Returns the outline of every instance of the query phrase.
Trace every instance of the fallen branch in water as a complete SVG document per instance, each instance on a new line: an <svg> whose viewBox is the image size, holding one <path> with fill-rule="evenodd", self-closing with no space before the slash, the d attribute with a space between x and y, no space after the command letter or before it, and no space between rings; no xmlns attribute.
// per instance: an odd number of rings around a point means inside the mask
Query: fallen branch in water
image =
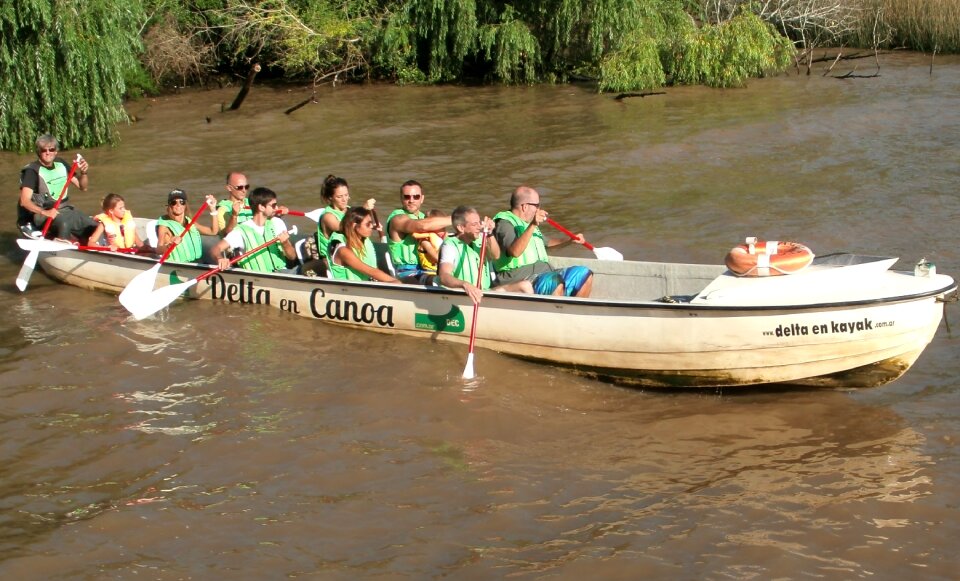
<svg viewBox="0 0 960 581"><path fill-rule="evenodd" d="M885 54L889 51L883 51L882 53L866 52L857 52L845 54L841 51L834 55L828 55L824 52L824 56L818 58L814 58L809 61L813 63L842 60L853 60L865 58L868 58L877 54Z"/></svg>
<svg viewBox="0 0 960 581"><path fill-rule="evenodd" d="M309 97L305 100L287 109L284 113L288 115L294 112L304 106L310 103L317 103L316 95L316 91L314 90Z"/></svg>
<svg viewBox="0 0 960 581"><path fill-rule="evenodd" d="M243 86L237 95L235 99L229 108L229 110L235 110L239 108L247 95L247 94L252 86L255 76L261 70L261 66L258 64L254 64L251 68L249 73Z"/></svg>
<svg viewBox="0 0 960 581"><path fill-rule="evenodd" d="M876 65L876 72L871 75L859 75L855 74L856 70L856 67L852 70L846 74L834 77L839 79L860 78L872 78L879 77L880 75L879 51L875 49L874 54Z"/></svg>
<svg viewBox="0 0 960 581"><path fill-rule="evenodd" d="M621 100L626 98L635 97L642 97L657 95L663 95L667 92L643 92L641 93L621 93L616 96L614 100Z"/></svg>
<svg viewBox="0 0 960 581"><path fill-rule="evenodd" d="M861 78L874 78L880 76L879 72L869 75L862 75L854 74L855 70L844 74L844 75L835 76L834 78L838 79Z"/></svg>

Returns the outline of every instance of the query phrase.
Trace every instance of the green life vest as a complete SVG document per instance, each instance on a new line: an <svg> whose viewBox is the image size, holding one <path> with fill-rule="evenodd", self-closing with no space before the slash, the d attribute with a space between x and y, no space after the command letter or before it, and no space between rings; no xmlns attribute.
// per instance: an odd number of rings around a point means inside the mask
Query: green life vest
<svg viewBox="0 0 960 581"><path fill-rule="evenodd" d="M372 279L369 276L352 268L337 264L332 259L328 262L334 279L345 280L368 281ZM358 256L362 262L374 268L377 268L376 255L373 243L368 237L364 242L364 252L362 256ZM332 242L336 241L345 246L347 241L341 232L336 232L331 235L330 240Z"/></svg>
<svg viewBox="0 0 960 581"><path fill-rule="evenodd" d="M63 188L68 174L68 167L62 163L54 162L52 169L41 166L37 169L40 177L45 183L50 196L55 201L59 199L62 191L65 203L69 193Z"/></svg>
<svg viewBox="0 0 960 581"><path fill-rule="evenodd" d="M453 276L459 279L470 283L477 287L477 276L479 268L480 250L479 246L481 239L479 238L469 245L460 240L459 238L451 236L444 240L443 245L449 245L455 248L459 254L459 259L453 270ZM483 282L480 286L481 290L486 290L490 288L491 284L491 271L489 262L488 260L483 272Z"/></svg>
<svg viewBox="0 0 960 581"><path fill-rule="evenodd" d="M238 225L253 218L253 212L250 206L248 198L244 198L243 207L237 214L237 223ZM230 222L230 217L233 211L233 203L232 199L226 199L218 202L217 204L217 208L226 208L226 212L224 215L224 219L227 224Z"/></svg>
<svg viewBox="0 0 960 581"><path fill-rule="evenodd" d="M68 167L61 161L55 160L51 168L44 167L38 160L24 166L22 171L32 167L37 173L39 178L37 191L33 192L31 199L38 206L44 209L53 208L62 191L65 197L62 203L66 202L69 194L63 187L69 174Z"/></svg>
<svg viewBox="0 0 960 581"><path fill-rule="evenodd" d="M390 235L392 219L398 215L405 215L414 220L424 219L425 215L421 211L416 214L408 214L402 209L395 209L388 217L386 222L387 226L388 248L391 258L395 268L400 269L405 266L410 266L417 267L419 263L417 253L418 241L410 234L405 235L400 241L394 241Z"/></svg>
<svg viewBox="0 0 960 581"><path fill-rule="evenodd" d="M200 235L196 229L191 228L187 234L175 248L171 253L169 259L178 262L194 262L200 259L202 255L202 244ZM167 227L174 236L181 236L185 229L184 225L178 222L163 216L158 219L157 225Z"/></svg>
<svg viewBox="0 0 960 581"><path fill-rule="evenodd" d="M318 223L317 233L318 247L318 251L320 255L327 258L329 263L329 250L328 250L330 239L323 233L322 224L322 218L327 214L333 214L341 222L346 212L334 208L331 206L327 206L324 210Z"/></svg>
<svg viewBox="0 0 960 581"><path fill-rule="evenodd" d="M501 253L501 257L497 260L495 265L498 272L511 270L532 264L548 261L545 243L541 232L537 226L529 243L523 253L517 257L510 256L504 247ZM514 226L517 237L521 236L530 225L511 211L504 211L499 213L494 217L494 221L505 220L509 222Z"/></svg>
<svg viewBox="0 0 960 581"><path fill-rule="evenodd" d="M280 269L286 268L286 260L278 241L269 246L260 250L238 262L239 267L248 270L270 273ZM268 219L265 223L263 233L258 233L254 227L254 223L249 221L237 226L244 243L244 252L248 252L275 238L277 235L272 224L272 220Z"/></svg>

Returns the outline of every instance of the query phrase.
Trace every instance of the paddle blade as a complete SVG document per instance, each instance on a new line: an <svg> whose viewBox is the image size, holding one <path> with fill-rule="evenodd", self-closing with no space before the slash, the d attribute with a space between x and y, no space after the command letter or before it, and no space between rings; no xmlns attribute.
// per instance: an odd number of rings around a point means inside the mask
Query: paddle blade
<svg viewBox="0 0 960 581"><path fill-rule="evenodd" d="M136 275L127 285L119 295L119 299L122 305L133 313L133 309L129 305L135 305L139 304L139 298L149 295L153 291L157 277L161 264L159 262L149 269Z"/></svg>
<svg viewBox="0 0 960 581"><path fill-rule="evenodd" d="M129 296L124 305L136 320L141 320L154 314L170 304L191 287L197 283L197 279L192 279L186 282L162 287L146 295Z"/></svg>
<svg viewBox="0 0 960 581"><path fill-rule="evenodd" d="M466 364L462 375L463 379L475 379L474 360L474 352L468 353Z"/></svg>
<svg viewBox="0 0 960 581"><path fill-rule="evenodd" d="M308 212L304 213L304 216L316 222L319 222L324 213L325 208L321 208Z"/></svg>
<svg viewBox="0 0 960 581"><path fill-rule="evenodd" d="M35 268L38 257L38 251L33 250L29 252L20 270L16 279L16 287L22 292L26 290L30 277Z"/></svg>
<svg viewBox="0 0 960 581"><path fill-rule="evenodd" d="M65 250L76 249L76 246L70 243L44 239L32 239L20 238L16 241L21 249L31 252L52 252Z"/></svg>
<svg viewBox="0 0 960 581"><path fill-rule="evenodd" d="M624 259L623 255L615 249L607 247L595 248L593 250L597 258L601 260L614 261L623 261Z"/></svg>

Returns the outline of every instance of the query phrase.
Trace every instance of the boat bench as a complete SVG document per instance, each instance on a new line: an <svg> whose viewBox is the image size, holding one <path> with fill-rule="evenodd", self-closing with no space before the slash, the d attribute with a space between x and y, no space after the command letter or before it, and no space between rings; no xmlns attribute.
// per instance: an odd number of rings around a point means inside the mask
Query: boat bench
<svg viewBox="0 0 960 581"><path fill-rule="evenodd" d="M594 280L591 298L610 299L632 299L658 301L668 297L677 302L689 302L690 297L695 296L712 281L728 269L722 265L682 264L624 261L607 261L562 257L550 257L550 263L556 268L577 265L586 266L594 272Z"/></svg>

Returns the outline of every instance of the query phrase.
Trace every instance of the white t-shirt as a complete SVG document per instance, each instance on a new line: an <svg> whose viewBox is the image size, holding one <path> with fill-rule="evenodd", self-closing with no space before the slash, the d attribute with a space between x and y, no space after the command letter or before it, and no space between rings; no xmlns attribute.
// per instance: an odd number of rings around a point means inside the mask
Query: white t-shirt
<svg viewBox="0 0 960 581"><path fill-rule="evenodd" d="M247 250L244 245L244 240L240 230L241 226L251 228L260 235L263 235L265 228L264 226L258 226L251 219L232 229L224 238L230 245L230 248L236 248L243 252ZM284 222L280 218L274 217L270 219L276 236L288 231Z"/></svg>
<svg viewBox="0 0 960 581"><path fill-rule="evenodd" d="M444 263L453 265L455 268L460 258L460 253L457 247L452 244L442 244L440 248L439 259L438 264Z"/></svg>
<svg viewBox="0 0 960 581"><path fill-rule="evenodd" d="M458 248L452 244L442 244L440 250L438 264L451 264L455 269L460 260L460 253ZM485 269L491 274L491 281L496 280L496 275L492 268L492 264L490 260L486 259L486 264Z"/></svg>

